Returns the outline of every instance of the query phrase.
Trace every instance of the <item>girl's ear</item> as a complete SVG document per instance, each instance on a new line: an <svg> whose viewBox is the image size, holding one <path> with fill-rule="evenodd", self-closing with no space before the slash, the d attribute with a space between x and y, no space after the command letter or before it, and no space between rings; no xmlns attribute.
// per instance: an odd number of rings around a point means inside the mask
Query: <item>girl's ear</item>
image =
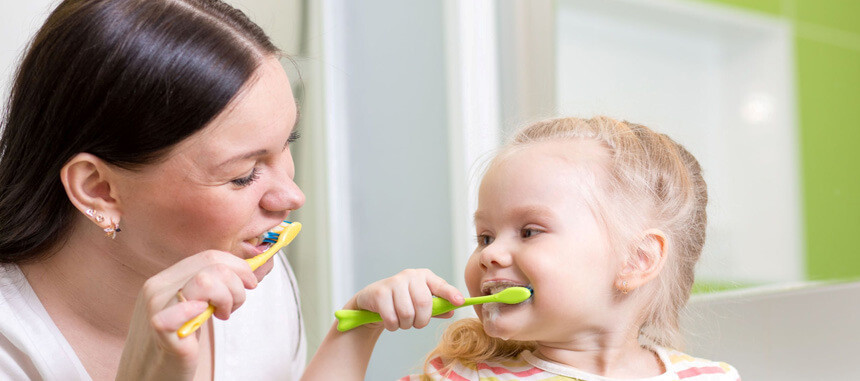
<svg viewBox="0 0 860 381"><path fill-rule="evenodd" d="M116 193L117 188L116 184L117 178L116 172L101 159L94 155L87 153L78 153L67 162L60 171L60 178L69 199L79 211L103 229L110 228L119 223L122 213Z"/></svg>
<svg viewBox="0 0 860 381"><path fill-rule="evenodd" d="M667 255L667 239L665 233L658 229L648 229L642 233L636 246L635 252L628 258L617 277L615 286L620 291L625 294L642 286L659 275L665 263Z"/></svg>

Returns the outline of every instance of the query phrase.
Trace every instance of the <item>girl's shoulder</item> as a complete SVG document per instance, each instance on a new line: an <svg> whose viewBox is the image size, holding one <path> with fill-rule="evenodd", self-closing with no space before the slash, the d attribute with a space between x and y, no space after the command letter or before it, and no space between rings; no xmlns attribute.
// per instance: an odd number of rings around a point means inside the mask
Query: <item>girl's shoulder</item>
<svg viewBox="0 0 860 381"><path fill-rule="evenodd" d="M491 379L502 381L526 381L552 379L557 380L607 380L607 378L583 372L577 369L539 359L528 351L524 351L517 357L509 360L498 362L489 361L470 364L459 361L444 361L438 357L432 359L429 363L428 375L414 375L401 378L399 381L420 381L453 380L462 381ZM675 381L741 381L738 370L726 363L697 358L672 349L654 348L667 368L664 374L646 380Z"/></svg>
<svg viewBox="0 0 860 381"><path fill-rule="evenodd" d="M664 359L668 368L678 376L679 380L686 381L740 381L741 379L737 370L732 366L724 362L715 361L694 357L676 350L668 349L663 349Z"/></svg>
<svg viewBox="0 0 860 381"><path fill-rule="evenodd" d="M469 364L458 361L444 361L437 356L429 362L429 375L414 375L401 378L399 381L459 380L457 381L490 379L497 380L517 380L524 381L545 379L546 371L538 368L519 357L499 362L488 361L475 364Z"/></svg>

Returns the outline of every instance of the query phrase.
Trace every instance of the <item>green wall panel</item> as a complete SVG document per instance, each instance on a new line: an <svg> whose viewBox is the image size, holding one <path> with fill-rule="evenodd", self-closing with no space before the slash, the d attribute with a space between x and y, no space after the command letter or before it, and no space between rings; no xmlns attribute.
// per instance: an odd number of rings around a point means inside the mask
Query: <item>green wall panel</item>
<svg viewBox="0 0 860 381"><path fill-rule="evenodd" d="M747 10L751 10L777 15L781 13L782 9L781 0L699 0L704 2L715 3L725 5L729 5L742 8Z"/></svg>
<svg viewBox="0 0 860 381"><path fill-rule="evenodd" d="M794 14L798 22L810 23L822 26L826 26L832 28L845 32L860 34L860 5L860 1L856 0L794 0Z"/></svg>
<svg viewBox="0 0 860 381"><path fill-rule="evenodd" d="M806 250L807 277L811 279L860 278L860 171L860 20L860 0L695 0L702 2L733 6L741 9L779 16L794 24L796 61L797 103Z"/></svg>
<svg viewBox="0 0 860 381"><path fill-rule="evenodd" d="M860 236L860 170L860 51L808 39L798 36L796 42L798 89L798 101L800 105L800 132L807 246L807 273L810 279L849 278L860 276L860 260L858 240Z"/></svg>

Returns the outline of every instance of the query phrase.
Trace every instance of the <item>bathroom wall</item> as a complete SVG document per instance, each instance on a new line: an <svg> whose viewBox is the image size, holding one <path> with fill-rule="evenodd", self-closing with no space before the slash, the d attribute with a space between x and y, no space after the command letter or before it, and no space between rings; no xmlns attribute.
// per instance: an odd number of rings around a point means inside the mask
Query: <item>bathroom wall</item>
<svg viewBox="0 0 860 381"><path fill-rule="evenodd" d="M860 2L843 0L694 0L724 5L780 17L790 21L794 28L794 40L796 59L797 107L801 164L802 192L806 246L805 250L807 279L860 278L860 259L855 238L860 230L860 152L857 148L860 144L860 22Z"/></svg>

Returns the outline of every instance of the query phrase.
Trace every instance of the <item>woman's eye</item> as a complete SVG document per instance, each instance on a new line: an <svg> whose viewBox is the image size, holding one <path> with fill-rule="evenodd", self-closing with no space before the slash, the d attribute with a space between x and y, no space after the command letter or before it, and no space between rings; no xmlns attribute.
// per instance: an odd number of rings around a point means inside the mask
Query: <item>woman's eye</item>
<svg viewBox="0 0 860 381"><path fill-rule="evenodd" d="M477 237L477 241L479 246L487 246L493 242L493 238L491 236L487 235L478 235Z"/></svg>
<svg viewBox="0 0 860 381"><path fill-rule="evenodd" d="M259 173L258 168L254 167L249 175L244 177L231 180L231 183L239 187L245 187L249 185L255 181L259 178Z"/></svg>

